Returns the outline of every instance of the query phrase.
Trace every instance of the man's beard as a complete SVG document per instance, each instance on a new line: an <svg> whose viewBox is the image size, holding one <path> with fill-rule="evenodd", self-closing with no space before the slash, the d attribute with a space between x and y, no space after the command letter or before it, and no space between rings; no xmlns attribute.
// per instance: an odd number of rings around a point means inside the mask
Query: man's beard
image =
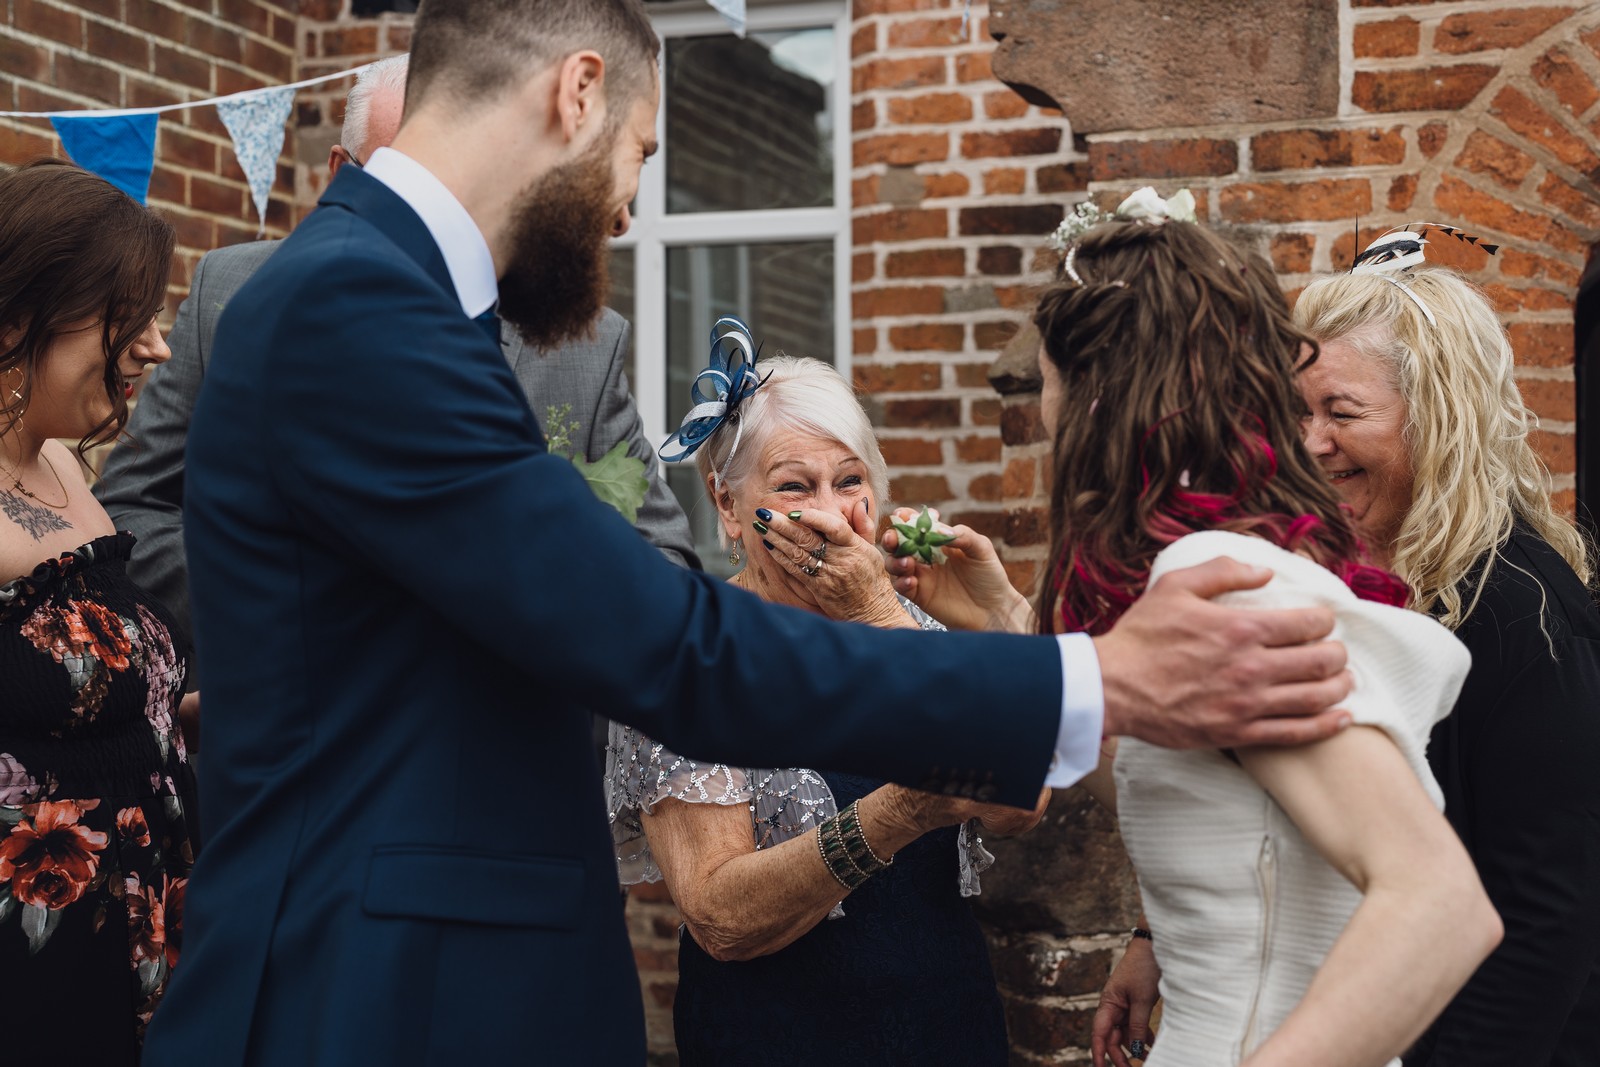
<svg viewBox="0 0 1600 1067"><path fill-rule="evenodd" d="M611 143L602 137L593 150L575 161L554 168L523 192L515 207L511 225L511 252L506 271L499 284L499 315L517 329L527 345L547 349L590 333L608 295L609 273L610 199L614 185L610 157Z"/></svg>

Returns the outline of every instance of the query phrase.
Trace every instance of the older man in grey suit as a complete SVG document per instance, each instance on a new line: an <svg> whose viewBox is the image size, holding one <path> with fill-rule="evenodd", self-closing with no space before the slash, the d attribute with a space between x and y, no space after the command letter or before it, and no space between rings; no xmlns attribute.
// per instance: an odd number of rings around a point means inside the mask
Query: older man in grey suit
<svg viewBox="0 0 1600 1067"><path fill-rule="evenodd" d="M131 530L139 539L129 573L167 606L186 630L190 630L188 580L183 541L184 449L190 417L209 359L217 321L228 300L277 248L277 242L258 242L219 249L202 257L168 340L173 357L151 374L126 430L132 441L113 450L94 492L119 528ZM623 372L629 325L621 316L607 309L597 323L595 337L548 352L533 351L507 326L502 327L502 350L536 410L567 404L578 429L573 445L595 461L624 439L630 454L644 461L650 474L649 491L636 519L639 531L673 561L699 569L687 520L661 477ZM359 166L397 132L404 98L405 55L369 67L351 90L341 144L330 151L330 173L350 164Z"/></svg>

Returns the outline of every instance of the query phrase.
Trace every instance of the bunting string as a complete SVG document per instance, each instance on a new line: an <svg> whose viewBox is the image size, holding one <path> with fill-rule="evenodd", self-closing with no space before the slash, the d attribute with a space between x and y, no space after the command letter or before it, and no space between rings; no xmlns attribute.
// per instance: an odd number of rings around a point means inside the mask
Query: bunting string
<svg viewBox="0 0 1600 1067"><path fill-rule="evenodd" d="M0 111L0 118L69 118L84 117L105 118L163 113L191 108L216 105L225 101L239 101L262 94L278 93L287 90L297 90L359 74L373 64L368 63L342 71L280 86L269 86L201 100L140 108L110 109L94 109L63 111Z"/></svg>

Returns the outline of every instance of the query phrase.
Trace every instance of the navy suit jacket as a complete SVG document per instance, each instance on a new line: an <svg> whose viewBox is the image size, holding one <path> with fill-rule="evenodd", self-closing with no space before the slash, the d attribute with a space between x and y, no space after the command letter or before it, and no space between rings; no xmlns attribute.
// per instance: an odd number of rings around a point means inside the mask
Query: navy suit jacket
<svg viewBox="0 0 1600 1067"><path fill-rule="evenodd" d="M440 252L413 209L370 175L345 167L314 212L227 306L216 341L230 350L203 383L189 436L185 526L205 688L201 802L206 842L186 894L180 963L147 1038L147 1065L641 1064L644 1053L642 1013L584 709L627 722L678 751L746 766L814 765L1031 806L1053 750L1061 706L1061 659L1051 638L870 630L767 604L731 586L669 564L542 442L541 430L498 346L461 310Z"/></svg>

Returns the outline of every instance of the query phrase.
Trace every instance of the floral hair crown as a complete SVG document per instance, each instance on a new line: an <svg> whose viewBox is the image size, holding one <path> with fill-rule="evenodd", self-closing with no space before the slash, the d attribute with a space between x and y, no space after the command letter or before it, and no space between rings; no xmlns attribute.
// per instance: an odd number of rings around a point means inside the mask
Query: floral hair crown
<svg viewBox="0 0 1600 1067"><path fill-rule="evenodd" d="M735 316L719 318L712 329L709 365L697 375L691 387L692 406L679 427L659 448L658 454L664 462L680 462L689 458L731 419L735 424L735 439L721 472L716 472L717 488L723 487L723 474L732 460L742 435L742 423L736 418L737 408L765 382L754 370L760 352L747 325Z"/></svg>
<svg viewBox="0 0 1600 1067"><path fill-rule="evenodd" d="M1069 211L1061 224L1048 240L1051 247L1065 253L1063 272L1079 286L1086 284L1075 269L1074 264L1078 241L1088 232L1101 224L1118 221L1135 221L1157 226L1168 221L1196 223L1195 199L1189 189L1183 189L1166 199L1161 198L1151 186L1145 186L1137 190L1124 199L1113 212L1105 212L1092 201L1083 201ZM1125 287L1125 282L1111 283Z"/></svg>
<svg viewBox="0 0 1600 1067"><path fill-rule="evenodd" d="M1403 292L1422 312L1432 326L1437 327L1436 317L1405 280L1409 271L1425 262L1426 234L1433 230L1480 248L1490 255L1498 253L1499 245L1488 243L1455 227L1429 222L1415 222L1386 232L1371 242L1354 260L1350 271L1352 275L1373 274L1382 278Z"/></svg>

